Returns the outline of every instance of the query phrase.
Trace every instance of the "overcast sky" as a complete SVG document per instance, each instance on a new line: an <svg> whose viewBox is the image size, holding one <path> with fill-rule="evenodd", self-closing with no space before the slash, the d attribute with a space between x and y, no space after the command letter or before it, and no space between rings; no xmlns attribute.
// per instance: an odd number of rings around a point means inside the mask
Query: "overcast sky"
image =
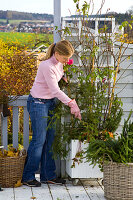
<svg viewBox="0 0 133 200"><path fill-rule="evenodd" d="M1 1L0 6L0 10L10 10L27 12L38 13L44 13L53 14L53 4L54 0L14 0L0 0ZM102 13L105 13L107 9L110 9L110 11L114 11L119 13L124 13L131 8L132 5L133 7L133 0L105 0L105 3L103 8ZM75 5L73 2L73 0L61 0L61 16L65 16L70 15L70 13L71 11L71 14L75 14ZM101 4L103 0L95 0L91 0L91 2L93 1L95 6L95 11L92 13L94 14L99 9ZM79 0L82 2L84 2L84 0ZM90 2L90 0L86 0L88 2ZM59 0L55 0L57 1Z"/></svg>

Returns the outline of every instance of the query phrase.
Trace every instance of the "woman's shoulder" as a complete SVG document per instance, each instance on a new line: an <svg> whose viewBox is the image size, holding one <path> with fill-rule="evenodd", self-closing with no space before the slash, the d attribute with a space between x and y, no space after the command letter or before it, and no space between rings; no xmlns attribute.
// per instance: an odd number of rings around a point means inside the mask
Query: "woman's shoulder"
<svg viewBox="0 0 133 200"><path fill-rule="evenodd" d="M51 66L52 64L51 60L49 59L45 60L44 60L40 62L40 66Z"/></svg>
<svg viewBox="0 0 133 200"><path fill-rule="evenodd" d="M50 59L44 61L43 62L42 60L39 66L40 69L43 70L54 70L54 66Z"/></svg>

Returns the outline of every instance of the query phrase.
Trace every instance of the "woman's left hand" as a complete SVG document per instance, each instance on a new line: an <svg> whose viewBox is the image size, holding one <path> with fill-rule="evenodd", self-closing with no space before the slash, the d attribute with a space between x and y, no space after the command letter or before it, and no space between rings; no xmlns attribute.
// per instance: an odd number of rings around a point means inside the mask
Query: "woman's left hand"
<svg viewBox="0 0 133 200"><path fill-rule="evenodd" d="M65 82L66 83L68 84L68 81L66 77L64 75L62 78Z"/></svg>

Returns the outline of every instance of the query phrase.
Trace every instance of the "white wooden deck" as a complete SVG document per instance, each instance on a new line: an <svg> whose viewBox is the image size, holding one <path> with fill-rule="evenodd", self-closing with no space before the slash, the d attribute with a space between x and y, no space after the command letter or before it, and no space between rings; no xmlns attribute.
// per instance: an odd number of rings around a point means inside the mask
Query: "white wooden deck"
<svg viewBox="0 0 133 200"><path fill-rule="evenodd" d="M85 183L81 181L81 185L73 185L71 181L67 180L65 185L59 186L61 185L43 184L41 185L43 186L36 188L31 188L27 186L23 186L16 188L4 188L3 191L0 192L0 200L29 200L33 199L38 200L106 200L106 198L104 196L104 192L102 186L97 182L95 182L95 186L93 187L89 184L85 184Z"/></svg>

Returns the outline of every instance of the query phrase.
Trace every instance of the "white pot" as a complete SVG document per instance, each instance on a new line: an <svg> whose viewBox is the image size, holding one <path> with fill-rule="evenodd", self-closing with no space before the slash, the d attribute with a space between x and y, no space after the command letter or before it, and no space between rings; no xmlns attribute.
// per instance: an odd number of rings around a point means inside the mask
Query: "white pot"
<svg viewBox="0 0 133 200"><path fill-rule="evenodd" d="M103 174L100 170L97 164L94 168L88 161L87 163L85 158L84 158L82 163L78 164L76 161L75 166L75 168L71 168L72 164L73 164L73 160L71 159L75 158L76 153L80 150L78 149L83 150L87 147L88 143L87 144L83 143L80 143L79 140L71 140L70 147L69 145L70 150L67 157L66 162L66 171L68 175L72 178L84 178L82 179L87 178L103 178Z"/></svg>

